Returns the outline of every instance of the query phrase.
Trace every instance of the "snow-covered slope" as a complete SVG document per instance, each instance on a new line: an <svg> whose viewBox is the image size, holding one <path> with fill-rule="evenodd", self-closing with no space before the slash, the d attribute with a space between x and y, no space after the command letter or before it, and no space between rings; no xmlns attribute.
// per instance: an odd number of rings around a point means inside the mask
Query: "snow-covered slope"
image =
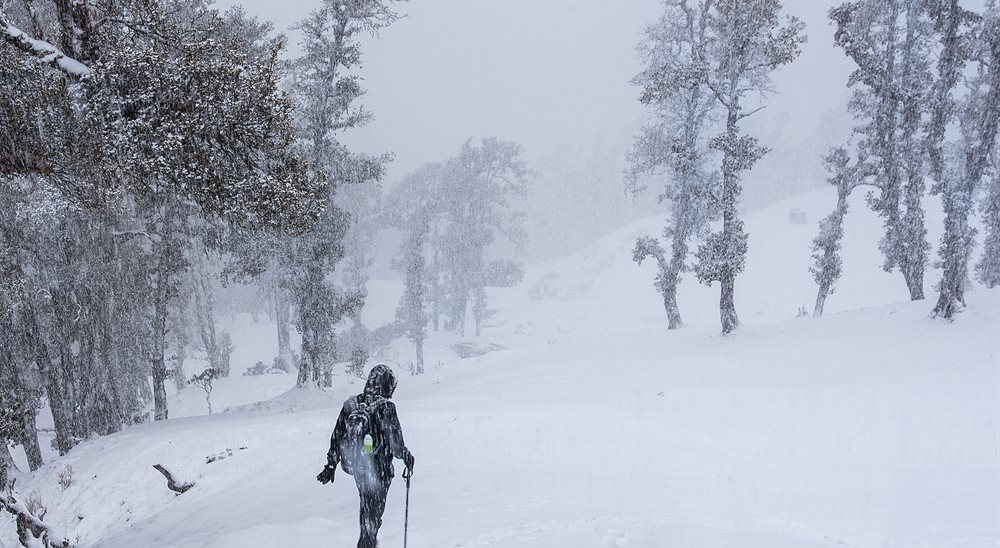
<svg viewBox="0 0 1000 548"><path fill-rule="evenodd" d="M407 440L417 459L411 494L409 544L414 548L539 547L990 547L1000 544L1000 348L1000 291L972 290L969 308L953 324L927 318L930 302L908 303L901 278L878 271L878 222L858 204L849 219L843 284L822 319L792 319L798 306L811 304L814 289L806 269L813 222L826 213L830 198L821 191L747 215L752 250L737 292L743 328L731 338L717 336L716 291L685 279L680 302L689 328L667 333L660 301L652 286L653 266L632 264L630 250L636 234L659 232L660 219L637 222L564 259L530 267L524 285L495 292L490 306L497 308L478 344L505 348L460 361L450 348L454 337L436 336L428 346L428 374L402 377L396 398ZM83 546L355 546L357 535L357 494L350 478L341 473L332 487L316 483L339 402L361 388L340 376L331 394L292 391L269 403L131 428L117 435L89 440L17 484L23 493L37 496L48 508L47 517ZM264 378L236 377L218 385L212 396L232 406L257 400L294 383L291 374ZM401 546L405 492L398 478L390 493L381 545ZM176 497L151 465L161 463L196 486ZM186 414L202 414L198 393L187 389L171 401ZM805 209L809 225L788 224L788 207ZM11 522L0 520L0 545L15 543ZM400 364L409 359L407 342L394 346ZM74 482L64 490L57 476L71 468ZM274 353L258 341L263 359ZM208 464L207 456L227 455Z"/></svg>
<svg viewBox="0 0 1000 548"><path fill-rule="evenodd" d="M657 266L650 258L640 268L630 257L637 236L662 234L665 217L655 216L631 224L562 259L528 267L525 282L503 298L498 318L507 321L531 321L535 330L546 330L552 339L563 340L573 331L585 338L594 333L622 333L664 330L666 321L661 299L653 286ZM795 317L801 306L811 314L817 289L808 269L811 263L810 245L817 232L816 223L830 212L836 198L831 189L823 189L788 199L745 215L745 224L750 240L745 272L736 281L736 306L743 325L761 325ZM853 195L845 223L843 276L826 305L827 312L850 310L908 300L908 294L901 274L882 272L878 243L883 231L879 218L865 206L863 194ZM691 272L685 274L677 297L686 326L719 326L718 286L710 287L698 283ZM935 254L942 230L942 218L936 197L926 198L928 235ZM941 273L929 266L924 285L929 296ZM793 208L803 211L809 221L805 224L789 223L789 211Z"/></svg>

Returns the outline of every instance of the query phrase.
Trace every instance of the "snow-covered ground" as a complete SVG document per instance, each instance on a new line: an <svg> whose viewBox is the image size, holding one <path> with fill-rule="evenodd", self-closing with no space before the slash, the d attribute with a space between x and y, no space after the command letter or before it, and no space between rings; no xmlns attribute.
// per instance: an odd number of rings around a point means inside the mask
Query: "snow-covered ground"
<svg viewBox="0 0 1000 548"><path fill-rule="evenodd" d="M815 223L832 205L831 193L821 190L747 215L752 251L736 292L743 328L732 337L718 336L717 291L685 279L679 300L688 328L667 333L660 299L652 287L653 265L635 266L630 251L636 235L660 232L660 218L637 222L563 259L529 266L523 285L491 295L496 312L475 344L493 352L462 360L454 353L455 336L434 336L427 345L428 374L413 378L404 372L413 350L401 340L386 357L402 377L396 398L406 438L417 459L411 492L409 544L416 548L535 547L995 547L1000 542L1000 292L977 288L969 294L969 308L953 324L927 318L932 302L908 303L901 275L879 272L878 223L859 200L848 218L843 280L820 320L794 318L799 305L811 309L815 288L806 269ZM316 483L340 402L361 387L342 375L331 392L288 391L294 376L239 377L238 369L272 357L273 324L238 318L231 326L237 343L236 374L216 385L212 406L232 409L209 417L201 394L192 388L171 397L173 419L90 440L17 482L20 490L47 505L47 518L81 546L312 546L353 547L357 538L357 493L350 478L341 472L332 487ZM405 491L399 478L391 491L381 537L382 546L402 546ZM396 283L373 283L371 318L389 319L399 293ZM197 486L176 497L152 466L160 462ZM0 521L0 546L17 545L9 518ZM808 212L808 225L788 224L789 206ZM71 468L74 483L64 490L57 478ZM926 285L929 293L939 274L931 270ZM932 221L930 240L936 243L940 229Z"/></svg>

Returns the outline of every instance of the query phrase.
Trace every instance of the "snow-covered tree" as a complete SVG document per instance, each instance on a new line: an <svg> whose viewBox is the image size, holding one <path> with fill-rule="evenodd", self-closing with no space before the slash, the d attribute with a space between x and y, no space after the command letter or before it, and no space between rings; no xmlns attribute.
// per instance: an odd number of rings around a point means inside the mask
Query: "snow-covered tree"
<svg viewBox="0 0 1000 548"><path fill-rule="evenodd" d="M931 22L927 13L927 3L922 0L864 0L849 2L830 10L829 15L835 26L835 42L857 66L847 82L854 89L849 106L856 120L857 148L873 165L875 186L880 190L870 195L869 204L883 219L885 232L879 244L885 258L883 267L886 271L901 270L912 300L924 299L923 280L929 246L927 242L922 202L925 189L927 150L920 135L927 102L930 96Z"/></svg>
<svg viewBox="0 0 1000 548"><path fill-rule="evenodd" d="M384 217L391 226L403 232L403 239L398 260L393 261L393 267L404 275L404 291L396 311L397 328L414 343L416 355L415 374L424 373L423 352L423 343L427 335L427 326L430 321L429 300L428 293L438 287L437 276L428 271L427 261L429 238L433 225L440 220L443 205L439 199L439 191L445 176L444 165L437 163L423 165L404 177L392 190L385 202Z"/></svg>
<svg viewBox="0 0 1000 548"><path fill-rule="evenodd" d="M984 238L983 253L976 266L977 279L989 288L1000 286L1000 170L994 167L980 206L986 233Z"/></svg>
<svg viewBox="0 0 1000 548"><path fill-rule="evenodd" d="M424 248L429 226L426 214L414 218L401 250L401 267L404 272L404 292L396 313L397 321L403 331L415 346L416 357L415 374L424 373L423 342L427 335L426 330L428 319L425 302L426 278Z"/></svg>
<svg viewBox="0 0 1000 548"><path fill-rule="evenodd" d="M57 451L64 454L78 441L95 434L107 434L140 419L148 396L149 317L148 304L148 270L144 269L141 240L112 230L124 223L114 209L95 213L74 206L42 178L13 178L0 185L0 199L6 204L0 217L0 246L11 260L0 274L0 286L7 288L7 302L0 312L10 330L5 346L13 352L18 381L25 381L25 389L43 391L52 413ZM32 428L27 444L38 443Z"/></svg>
<svg viewBox="0 0 1000 548"><path fill-rule="evenodd" d="M423 266L430 320L436 331L443 316L445 329L464 334L470 307L475 323L475 335L480 336L483 319L488 315L486 288L517 283L522 275L521 266L505 255L511 247L518 248L526 239L522 215L515 207L515 200L523 195L531 172L521 157L521 145L487 137L476 146L471 140L465 142L457 155L443 162L427 164L410 173L393 189L387 200L386 215L392 225L410 237L417 233L423 233L429 261ZM410 266L403 260L396 265L405 273Z"/></svg>
<svg viewBox="0 0 1000 548"><path fill-rule="evenodd" d="M382 189L380 184L352 184L340 188L336 197L338 207L350 212L350 221L344 237L344 258L338 266L337 275L346 292L360 295L362 299L367 299L368 293L367 282L373 265L381 227ZM365 325L359 308L348 317L352 323L351 336L341 339L341 354L352 356L363 354L366 358L373 351L370 327Z"/></svg>
<svg viewBox="0 0 1000 548"><path fill-rule="evenodd" d="M940 244L938 265L944 272L938 287L939 298L933 313L950 319L964 303L964 293L976 230L969 225L969 217L974 211L974 196L985 173L989 155L995 142L1000 92L1000 79L992 87L993 113L979 101L989 102L990 91L981 87L981 77L989 71L989 61L980 55L979 74L974 78L963 109L959 111L954 91L963 74L967 62L977 49L987 49L989 45L977 43L973 27L979 18L974 13L961 8L956 0L929 3L928 9L939 44L938 61L926 137L929 155L930 173L935 182L931 191L941 195L945 216L945 230ZM957 118L961 127L964 154L947 154L946 132ZM990 40L989 30L980 34L985 43ZM1000 36L994 28L993 34Z"/></svg>
<svg viewBox="0 0 1000 548"><path fill-rule="evenodd" d="M970 91L965 109L963 133L968 144L966 151L965 174L970 186L978 185L981 177L986 177L989 182L982 199L981 210L985 227L983 254L976 267L978 279L990 288L1000 285L1000 151L997 142L997 127L1000 122L1000 9L995 2L989 1L982 20L977 58L979 70L970 83ZM992 157L991 169L987 171L988 163Z"/></svg>
<svg viewBox="0 0 1000 548"><path fill-rule="evenodd" d="M663 190L658 199L670 202L670 218L663 235L670 243L669 259L657 240L647 236L639 239L633 252L633 259L640 264L649 256L657 260L658 270L655 285L663 298L669 330L683 326L676 295L681 276L685 270L690 241L713 215L713 180L705 169L707 146L704 134L711 112L716 106L716 98L708 87L705 56L708 45L707 30L711 1L672 0L664 3L665 11L656 24L647 28L638 49L646 67L632 82L642 88L641 101L653 110L653 121L642 128L629 154L630 167L626 173L626 186L633 192L642 190L642 175L650 175L663 180Z"/></svg>
<svg viewBox="0 0 1000 548"><path fill-rule="evenodd" d="M277 55L281 44L231 28L253 28L237 15L222 16L199 0L165 0L161 2L114 2L91 0L35 4L44 13L0 7L0 106L5 139L0 148L0 186L22 188L27 199L10 201L31 233L16 244L31 291L18 309L15 325L30 340L29 349L53 412L58 450L64 452L86 436L108 433L142 418L150 373L153 380L154 419L167 419L165 383L168 314L190 260L190 245L213 227L261 227L298 232L313 224L324 202L294 150L290 102L278 88Z"/></svg>
<svg viewBox="0 0 1000 548"><path fill-rule="evenodd" d="M197 266L192 269L190 282L187 289L192 296L196 327L198 336L199 350L203 351L207 362L217 377L228 377L230 373L230 358L234 348L229 333L218 329L216 325L217 312L215 298L216 287L213 283L214 276L203 259Z"/></svg>
<svg viewBox="0 0 1000 548"><path fill-rule="evenodd" d="M722 218L722 230L709 234L697 251L696 275L702 283L720 282L720 316L723 334L734 332L739 323L735 305L735 279L744 267L747 248L747 236L738 213L739 197L742 191L741 173L750 169L767 151L755 138L742 132L740 122L763 108L763 104L755 106L747 105L748 95L766 96L770 90L770 74L779 67L796 60L805 37L802 33L804 26L797 18L781 15L780 0L722 0L714 3L706 25L707 46L704 55L704 79L720 108L725 121L725 131L711 140L710 147L721 153L721 190L717 199Z"/></svg>
<svg viewBox="0 0 1000 548"><path fill-rule="evenodd" d="M364 33L375 33L397 19L389 0L323 0L320 7L297 26L302 33L303 55L289 63L290 94L297 103L296 125L299 147L310 168L310 177L324 186L328 204L313 227L308 232L282 241L272 250L276 252L274 263L282 287L286 289L294 305L296 326L302 336L302 356L299 368L298 386L327 381L329 377L321 378L322 369L331 367L336 355L334 327L345 317L355 314L363 304L364 292L354 284L348 287L337 285L330 277L345 252L344 243L351 226L351 214L337 206L337 190L347 185L372 184L382 178L389 155L374 157L353 153L339 140L344 131L366 124L372 115L357 103L365 92L354 70L361 64L360 36Z"/></svg>
<svg viewBox="0 0 1000 548"><path fill-rule="evenodd" d="M466 141L457 156L448 161L437 198L443 204L441 210L446 222L438 243L441 248L442 263L447 272L446 293L448 301L448 329L464 334L469 301L471 300L476 336L481 335L481 325L486 313L487 270L490 260L488 249L501 235L516 246L522 244L527 237L523 227L523 217L513 207L513 199L524 192L530 172L522 158L520 144L491 138L484 138L478 146L473 145L471 140Z"/></svg>
<svg viewBox="0 0 1000 548"><path fill-rule="evenodd" d="M831 176L826 180L837 189L837 203L832 213L819 222L819 233L812 242L812 252L813 264L809 268L818 286L818 290L812 317L820 317L823 313L826 298L834 292L834 287L842 272L842 260L840 253L843 236L843 222L848 210L848 198L854 189L865 182L864 174L857 165L850 165L850 155L844 147L834 147L824 158L824 163Z"/></svg>

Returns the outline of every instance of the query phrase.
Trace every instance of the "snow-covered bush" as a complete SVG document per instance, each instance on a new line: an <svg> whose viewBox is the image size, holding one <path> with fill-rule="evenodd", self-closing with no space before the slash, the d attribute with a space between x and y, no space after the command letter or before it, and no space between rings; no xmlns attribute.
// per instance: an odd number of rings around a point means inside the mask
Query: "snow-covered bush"
<svg viewBox="0 0 1000 548"><path fill-rule="evenodd" d="M64 491L75 483L74 477L74 473L73 468L69 465L65 465L59 473L58 476L58 482Z"/></svg>

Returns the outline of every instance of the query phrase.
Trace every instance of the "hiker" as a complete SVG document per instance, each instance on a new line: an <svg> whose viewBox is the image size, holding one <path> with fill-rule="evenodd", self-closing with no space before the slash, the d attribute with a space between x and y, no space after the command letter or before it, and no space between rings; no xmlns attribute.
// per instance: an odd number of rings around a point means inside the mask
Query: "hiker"
<svg viewBox="0 0 1000 548"><path fill-rule="evenodd" d="M378 364L371 370L363 392L346 400L342 408L332 435L326 466L316 479L323 485L333 481L338 462L345 472L353 476L360 495L360 535L357 548L375 548L377 544L376 536L381 525L387 495L394 473L392 457L402 459L405 465L404 477L409 477L412 473L415 458L405 446L394 403L390 400L396 387L397 381L389 366Z"/></svg>

